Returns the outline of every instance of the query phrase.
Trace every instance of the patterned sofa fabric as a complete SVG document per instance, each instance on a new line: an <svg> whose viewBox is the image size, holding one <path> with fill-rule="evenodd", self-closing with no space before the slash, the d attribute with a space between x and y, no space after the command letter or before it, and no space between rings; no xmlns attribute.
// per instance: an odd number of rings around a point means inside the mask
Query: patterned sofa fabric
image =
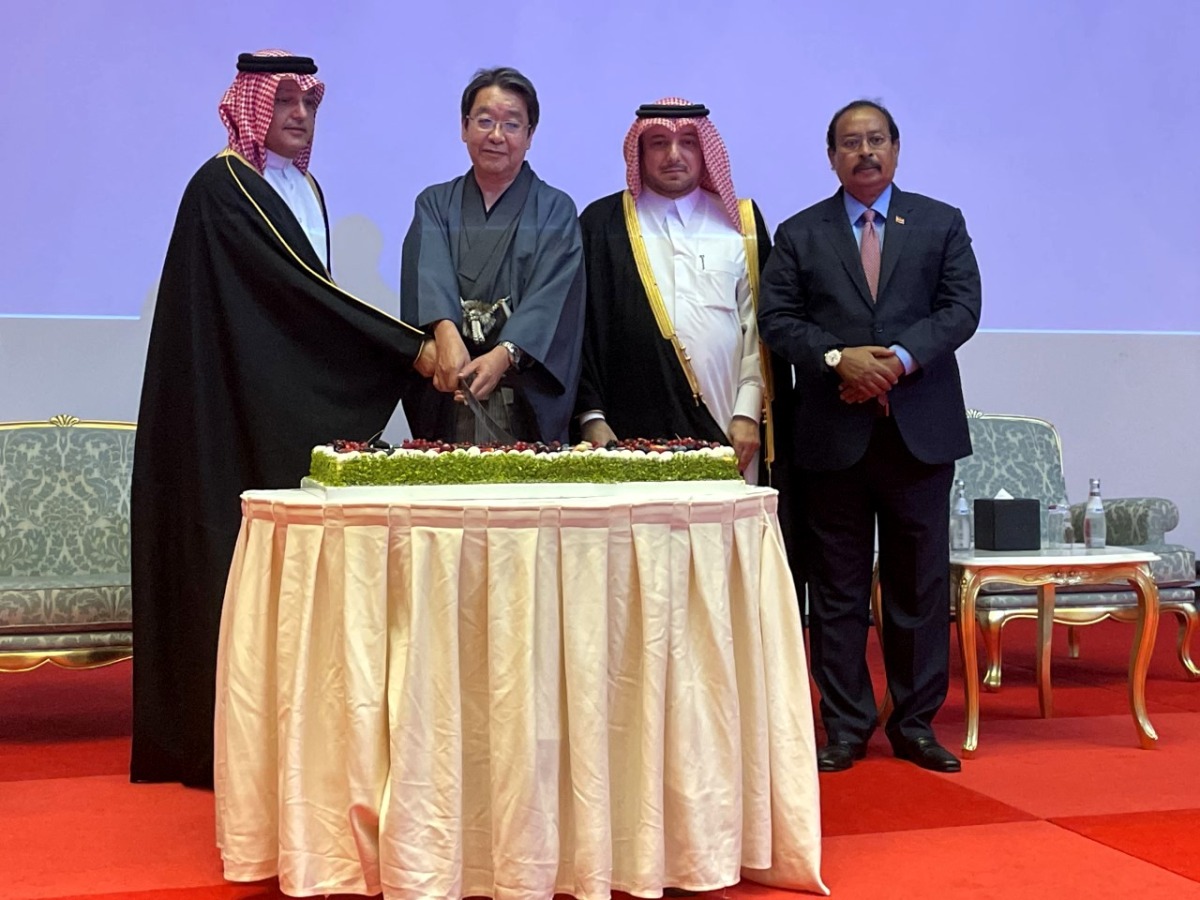
<svg viewBox="0 0 1200 900"><path fill-rule="evenodd" d="M0 634L102 631L129 626L132 620L132 596L129 572L115 574L113 585L65 584L61 586L29 589L6 588L0 579ZM78 579L92 581L99 579Z"/></svg>
<svg viewBox="0 0 1200 900"><path fill-rule="evenodd" d="M1162 545L1166 534L1179 525L1179 509L1172 501L1162 498L1120 498L1104 501L1107 543L1119 546ZM1085 504L1074 504L1071 509L1071 521L1077 535L1082 534ZM1194 565L1190 571L1193 578L1195 574Z"/></svg>
<svg viewBox="0 0 1200 900"><path fill-rule="evenodd" d="M955 478L964 481L968 498L994 498L1003 490L1015 497L1038 499L1044 512L1049 502L1060 502L1068 497L1062 466L1061 440L1053 426L1043 420L1016 416L985 416L971 411L969 421L973 450L972 455L957 462Z"/></svg>
<svg viewBox="0 0 1200 900"><path fill-rule="evenodd" d="M1137 594L1127 586L1105 585L1085 588L1060 588L1056 591L1055 610L1097 607L1126 607L1135 608L1137 604ZM981 613L993 610L1029 610L1032 614L1036 614L1036 604L1031 604L1029 592L1014 593L991 593L986 595L979 593L976 608ZM1175 603L1192 603L1195 599L1195 590L1190 587L1166 587L1159 590L1160 605Z"/></svg>
<svg viewBox="0 0 1200 900"><path fill-rule="evenodd" d="M55 649L103 647L106 640L128 648L132 616L129 507L135 429L131 423L88 422L61 415L47 422L0 423L0 639L0 652L33 646Z"/></svg>
<svg viewBox="0 0 1200 900"><path fill-rule="evenodd" d="M7 653L27 653L71 650L72 651L86 651L115 649L132 651L132 631L103 631L65 634L61 633L15 634L0 634L0 655ZM0 671L4 670L3 662L0 658Z"/></svg>

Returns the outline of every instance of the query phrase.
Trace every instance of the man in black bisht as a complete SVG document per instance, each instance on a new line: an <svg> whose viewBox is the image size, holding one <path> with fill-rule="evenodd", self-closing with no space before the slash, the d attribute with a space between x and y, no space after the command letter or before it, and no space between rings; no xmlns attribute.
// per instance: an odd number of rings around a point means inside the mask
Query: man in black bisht
<svg viewBox="0 0 1200 900"><path fill-rule="evenodd" d="M755 203L736 195L728 151L706 107L675 96L640 106L623 142L627 188L590 203L580 217L587 281L586 321L581 376L576 405L582 439L601 445L615 439L687 437L730 444L750 482L768 483L780 490L779 516L799 594L804 598L806 533L791 485L789 459L773 457L773 444L791 445L792 372L787 362L760 346L756 320L758 275L770 252L770 236Z"/></svg>
<svg viewBox="0 0 1200 900"><path fill-rule="evenodd" d="M671 96L640 107L624 142L627 189L592 202L581 215L588 288L583 370L576 404L583 438L597 444L628 438L690 437L728 444L737 452L739 467L745 472L757 457L768 382L756 324L757 276L770 248L769 234L753 201L737 199L726 148L705 106Z"/></svg>
<svg viewBox="0 0 1200 900"><path fill-rule="evenodd" d="M240 56L239 73L218 108L229 133L229 148L203 165L185 189L164 265L151 331L139 415L132 489L132 571L134 603L134 726L131 777L133 781L176 781L195 786L212 786L216 649L225 583L240 522L239 494L246 489L296 487L307 471L311 447L337 438L366 439L385 427L405 382L432 373L433 346L422 334L339 289L329 277L328 221L321 192L307 171L316 111L325 91L311 59L275 50Z"/></svg>
<svg viewBox="0 0 1200 900"><path fill-rule="evenodd" d="M568 195L539 179L524 159L539 121L539 104L533 84L517 70L503 67L478 71L462 94L461 133L473 166L466 174L425 189L417 198L414 218L402 247L401 306L403 319L435 337L437 361L432 384L418 383L405 393L404 409L414 436L445 441L482 443L495 440L494 431L477 423L467 408L454 402L460 378L470 379L471 389L497 423L521 441L566 441L579 375L583 325L584 281L581 242L575 206Z"/></svg>

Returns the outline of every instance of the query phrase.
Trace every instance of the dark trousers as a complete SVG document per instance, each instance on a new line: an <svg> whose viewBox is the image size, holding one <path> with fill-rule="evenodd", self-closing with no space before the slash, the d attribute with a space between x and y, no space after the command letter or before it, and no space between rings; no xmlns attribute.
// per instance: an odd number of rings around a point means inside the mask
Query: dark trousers
<svg viewBox="0 0 1200 900"><path fill-rule="evenodd" d="M878 525L885 669L895 708L885 727L890 739L932 736L932 722L947 694L949 654L949 498L954 464L925 464L909 453L892 417L877 418L867 452L854 466L836 472L803 472L804 498L814 550L810 565L810 652L812 673L821 695L820 709L828 739L865 743L875 728L876 708L866 657L875 530Z"/></svg>

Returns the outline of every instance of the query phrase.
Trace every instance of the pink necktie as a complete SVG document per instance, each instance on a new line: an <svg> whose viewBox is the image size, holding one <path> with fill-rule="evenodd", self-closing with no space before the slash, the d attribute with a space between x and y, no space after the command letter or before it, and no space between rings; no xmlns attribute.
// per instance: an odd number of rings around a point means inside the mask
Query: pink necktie
<svg viewBox="0 0 1200 900"><path fill-rule="evenodd" d="M873 222L876 215L874 209L868 209L863 213L864 225L861 242L861 260L872 298L877 299L878 286L880 270L881 256L878 234L874 227Z"/></svg>
<svg viewBox="0 0 1200 900"><path fill-rule="evenodd" d="M863 213L864 225L860 249L861 255L861 260L872 298L877 301L878 284L879 280L881 257L878 234L874 227L873 222L876 214L874 210L868 209ZM881 394L878 398L880 413L886 417L890 412L887 394Z"/></svg>

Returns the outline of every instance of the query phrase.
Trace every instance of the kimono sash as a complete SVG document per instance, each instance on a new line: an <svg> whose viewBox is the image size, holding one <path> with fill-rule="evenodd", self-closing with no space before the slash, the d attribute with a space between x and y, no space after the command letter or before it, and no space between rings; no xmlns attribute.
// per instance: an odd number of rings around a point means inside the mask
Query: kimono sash
<svg viewBox="0 0 1200 900"><path fill-rule="evenodd" d="M496 281L509 252L533 181L532 169L523 166L518 176L489 212L485 210L482 194L473 175L468 176L464 185L462 200L462 225L458 241L459 257L456 274L463 308L462 333L479 350L491 349L512 310L509 294L498 298L499 291Z"/></svg>

